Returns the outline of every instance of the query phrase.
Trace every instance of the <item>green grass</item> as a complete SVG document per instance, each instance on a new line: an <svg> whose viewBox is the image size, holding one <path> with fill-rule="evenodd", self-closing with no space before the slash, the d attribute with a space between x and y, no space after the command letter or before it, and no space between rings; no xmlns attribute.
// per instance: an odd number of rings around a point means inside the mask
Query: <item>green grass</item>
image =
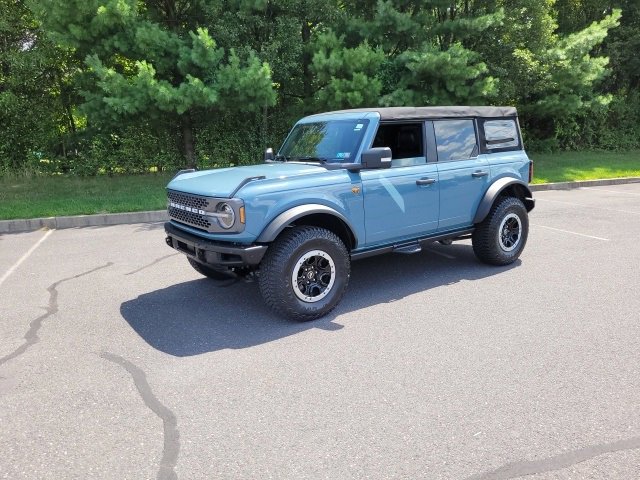
<svg viewBox="0 0 640 480"><path fill-rule="evenodd" d="M0 177L0 220L57 216L156 210L166 208L166 194L165 187L172 175L166 174L151 174L134 176L67 177L60 176L46 177Z"/></svg>
<svg viewBox="0 0 640 480"><path fill-rule="evenodd" d="M170 173L131 176L67 177L60 176L6 177L0 178L0 220L54 216L158 210L166 208L165 187L171 177ZM565 152L553 154L529 154L534 161L534 183L540 183L640 176L640 151L624 152Z"/></svg>
<svg viewBox="0 0 640 480"><path fill-rule="evenodd" d="M640 151L630 151L628 152L564 152L548 154L541 154L529 153L534 162L534 178L532 184L544 183L628 177L640 177Z"/></svg>

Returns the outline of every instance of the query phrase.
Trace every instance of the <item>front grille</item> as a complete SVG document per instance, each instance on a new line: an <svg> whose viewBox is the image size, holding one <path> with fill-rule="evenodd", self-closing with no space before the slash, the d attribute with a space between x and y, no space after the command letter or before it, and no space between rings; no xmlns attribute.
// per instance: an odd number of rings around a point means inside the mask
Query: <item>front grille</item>
<svg viewBox="0 0 640 480"><path fill-rule="evenodd" d="M210 229L211 225L210 221L202 215L191 212L184 211L177 208L169 207L168 209L168 213L171 218L177 221L206 230Z"/></svg>
<svg viewBox="0 0 640 480"><path fill-rule="evenodd" d="M198 228L208 231L211 231L212 224L208 218L198 212L206 211L210 205L209 198L188 194L169 191L168 196L169 203L168 208L168 213L171 219Z"/></svg>
<svg viewBox="0 0 640 480"><path fill-rule="evenodd" d="M201 197L188 194L180 193L172 191L168 191L168 199L172 202L185 206L202 210L206 210L209 205L209 200L205 197Z"/></svg>

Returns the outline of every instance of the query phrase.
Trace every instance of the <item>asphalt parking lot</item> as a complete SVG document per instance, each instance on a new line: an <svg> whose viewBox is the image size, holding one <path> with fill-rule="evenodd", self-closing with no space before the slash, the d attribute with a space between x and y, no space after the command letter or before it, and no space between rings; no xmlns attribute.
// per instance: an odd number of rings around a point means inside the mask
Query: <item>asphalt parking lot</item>
<svg viewBox="0 0 640 480"><path fill-rule="evenodd" d="M416 256L391 255L354 262L348 292L339 307L325 319L299 324L277 318L263 305L256 283L212 281L199 276L181 256L165 246L162 225L147 224L35 232L0 236L0 478L7 479L397 479L575 479L640 479L640 183L566 191L537 192L528 244L519 262L503 269L477 263L468 241L448 246L436 245Z"/></svg>

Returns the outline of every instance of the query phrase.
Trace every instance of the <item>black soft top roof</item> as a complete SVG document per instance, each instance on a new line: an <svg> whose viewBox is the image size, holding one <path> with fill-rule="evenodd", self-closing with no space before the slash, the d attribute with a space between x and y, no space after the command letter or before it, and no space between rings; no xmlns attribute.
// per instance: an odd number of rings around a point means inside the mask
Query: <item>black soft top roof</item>
<svg viewBox="0 0 640 480"><path fill-rule="evenodd" d="M437 118L466 117L482 117L486 118L499 117L517 117L517 112L515 107L505 106L498 107L490 106L435 106L433 107L402 107L368 108L335 111L323 113L322 115L337 113L366 113L375 112L379 113L381 120L393 120Z"/></svg>

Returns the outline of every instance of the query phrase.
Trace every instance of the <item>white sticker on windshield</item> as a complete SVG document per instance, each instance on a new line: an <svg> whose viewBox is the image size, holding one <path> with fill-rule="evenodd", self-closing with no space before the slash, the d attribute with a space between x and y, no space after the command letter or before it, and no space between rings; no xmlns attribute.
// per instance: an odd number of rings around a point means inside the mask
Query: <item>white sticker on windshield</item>
<svg viewBox="0 0 640 480"><path fill-rule="evenodd" d="M342 159L345 158L350 158L350 152L340 152L336 154L336 158Z"/></svg>
<svg viewBox="0 0 640 480"><path fill-rule="evenodd" d="M359 131L363 128L364 124L357 124L354 129L354 131Z"/></svg>

